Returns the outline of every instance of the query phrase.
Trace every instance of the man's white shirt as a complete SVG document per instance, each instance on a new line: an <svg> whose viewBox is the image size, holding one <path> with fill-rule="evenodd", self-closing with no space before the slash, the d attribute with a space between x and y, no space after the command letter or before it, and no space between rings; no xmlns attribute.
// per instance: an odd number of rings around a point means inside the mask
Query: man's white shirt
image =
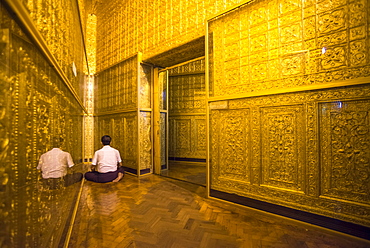
<svg viewBox="0 0 370 248"><path fill-rule="evenodd" d="M108 145L104 145L101 149L96 151L93 158L92 163L92 165L97 165L97 171L101 173L112 172L117 170L117 164L122 161L120 155L119 150L115 149Z"/></svg>
<svg viewBox="0 0 370 248"><path fill-rule="evenodd" d="M49 178L60 178L66 175L67 173L67 167L72 167L74 164L71 155L67 152L65 152L58 148L53 148L53 149L41 155L37 169L40 169L42 172L42 176L44 179Z"/></svg>

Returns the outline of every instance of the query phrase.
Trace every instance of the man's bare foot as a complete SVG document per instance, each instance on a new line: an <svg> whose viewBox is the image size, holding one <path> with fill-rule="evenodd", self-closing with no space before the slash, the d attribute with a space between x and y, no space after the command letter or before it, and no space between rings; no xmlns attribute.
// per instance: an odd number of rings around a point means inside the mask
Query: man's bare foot
<svg viewBox="0 0 370 248"><path fill-rule="evenodd" d="M112 181L113 182L118 182L123 178L124 174L124 173L119 172L117 178Z"/></svg>

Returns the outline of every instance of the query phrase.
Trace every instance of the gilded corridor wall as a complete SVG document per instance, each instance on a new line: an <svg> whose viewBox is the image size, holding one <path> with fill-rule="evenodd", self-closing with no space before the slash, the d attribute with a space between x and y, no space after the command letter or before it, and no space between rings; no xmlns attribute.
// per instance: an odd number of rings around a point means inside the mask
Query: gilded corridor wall
<svg viewBox="0 0 370 248"><path fill-rule="evenodd" d="M189 0L185 1L175 0L159 0L119 1L121 0L107 1L96 1L96 14L98 21L97 28L99 31L97 35L97 62L98 71L108 67L137 53L138 51L143 53L143 60L174 48L205 35L205 21L207 17L214 15L241 2L240 0Z"/></svg>
<svg viewBox="0 0 370 248"><path fill-rule="evenodd" d="M208 21L209 93L209 104L211 189L280 205L370 227L370 154L369 150L370 138L370 4L369 0L309 1L274 1L261 0L251 2Z"/></svg>
<svg viewBox="0 0 370 248"><path fill-rule="evenodd" d="M59 184L54 188L42 181L41 172L36 169L41 155L52 148L52 141L55 136L62 139L62 149L70 153L75 164L74 170L68 173L82 172L84 168L81 163L83 158L83 116L85 112L82 104L85 72L88 71L82 43L82 34L79 24L77 1L6 1L1 0L0 5L0 86L1 94L0 107L1 111L0 120L1 133L0 142L1 152L0 161L0 247L56 247L64 243L62 237L67 231L71 213L74 208L80 186L79 182L64 188Z"/></svg>

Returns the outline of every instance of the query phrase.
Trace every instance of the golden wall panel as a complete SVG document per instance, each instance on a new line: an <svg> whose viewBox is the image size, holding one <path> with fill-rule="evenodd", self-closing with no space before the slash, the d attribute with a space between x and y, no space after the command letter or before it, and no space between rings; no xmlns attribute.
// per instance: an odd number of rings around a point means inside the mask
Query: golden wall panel
<svg viewBox="0 0 370 248"><path fill-rule="evenodd" d="M216 109L212 110L210 117L212 143L210 147L212 156L210 161L213 161L211 165L212 171L212 187L219 188L226 182L240 181L247 184L250 183L251 177L250 169L251 163L251 145L250 109L246 108L247 109L233 109L235 110Z"/></svg>
<svg viewBox="0 0 370 248"><path fill-rule="evenodd" d="M151 66L146 65L144 64L140 64L140 76L139 74L140 80L139 98L140 100L140 108L145 108L149 109L152 107L151 103L151 99L152 89L151 91L152 83L152 70Z"/></svg>
<svg viewBox="0 0 370 248"><path fill-rule="evenodd" d="M304 164L305 158L304 135L300 134L301 130L304 130L304 110L303 105L293 106L271 107L261 108L261 127L263 131L261 139L262 169L262 177L261 184L275 187L297 191L304 191L304 182L305 168Z"/></svg>
<svg viewBox="0 0 370 248"><path fill-rule="evenodd" d="M169 157L180 158L192 158L205 159L206 155L206 128L205 115L206 111L205 104L206 106L205 98L206 94L205 89L205 62L204 58L197 59L172 68L168 70L169 108Z"/></svg>
<svg viewBox="0 0 370 248"><path fill-rule="evenodd" d="M205 69L205 63L204 59L199 59L180 66L178 66L168 70L169 78L169 110L171 114L178 113L206 113L205 104L205 77L204 73Z"/></svg>
<svg viewBox="0 0 370 248"><path fill-rule="evenodd" d="M147 0L137 1L125 1L115 0L113 1L104 1L98 6L96 15L98 20L97 51L98 71L105 69L116 63L124 58L130 57L139 51L144 53L143 59L152 57L156 55L191 41L204 35L205 22L206 18L241 2L240 0L227 1L219 0L195 1L183 1L175 0L165 1L159 0L151 1Z"/></svg>
<svg viewBox="0 0 370 248"><path fill-rule="evenodd" d="M2 132L0 139L1 151L1 165L0 172L1 190L0 221L2 229L0 233L0 247L56 247L64 242L61 239L63 230L69 222L69 215L73 208L80 184L75 184L68 187L62 187L54 190L43 184L40 171L36 169L40 156L52 148L52 137L58 137L63 138L62 149L70 153L76 165L75 171L83 171L80 163L82 159L82 122L83 110L76 98L57 72L45 58L43 54L6 11L1 4L0 9L0 23L2 28L0 32L0 83L1 95L0 108L2 112L0 121Z"/></svg>
<svg viewBox="0 0 370 248"><path fill-rule="evenodd" d="M95 112L97 114L111 111L115 111L133 109L137 107L138 95L137 87L138 69L138 60L137 56L133 56L133 57L123 61L112 67L97 74L95 81Z"/></svg>
<svg viewBox="0 0 370 248"><path fill-rule="evenodd" d="M164 165L166 165L167 155L167 145L166 147L167 130L166 128L167 124L166 117L167 113L161 113L160 118L160 140L161 142L160 147L161 145L160 150L161 151L160 160L161 166Z"/></svg>
<svg viewBox="0 0 370 248"><path fill-rule="evenodd" d="M206 136L205 127L206 125L205 116L198 115L196 116L170 116L169 121L169 157L178 158L192 158L205 159L206 155Z"/></svg>
<svg viewBox="0 0 370 248"><path fill-rule="evenodd" d="M108 115L96 117L95 124L97 128L95 131L95 137L96 141L95 150L100 149L102 146L100 140L103 135L108 135L112 137L112 141L111 146L119 150L122 160L123 166L134 169L138 169L138 127L137 112L129 112L127 113L122 113L114 115Z"/></svg>
<svg viewBox="0 0 370 248"><path fill-rule="evenodd" d="M363 100L341 101L336 101L319 104L320 134L320 152L322 179L320 187L321 187L323 196L366 203L370 203L369 186L370 176L368 171L370 154L368 147L370 140L370 121L369 117L370 107L370 102L368 98Z"/></svg>
<svg viewBox="0 0 370 248"><path fill-rule="evenodd" d="M370 76L369 57L369 39L366 35L366 29L370 22L368 10L369 0L364 0L352 2L343 0L330 4L326 1L315 3L316 2L288 1L257 1L244 5L225 15L220 18L210 20L209 27L210 91L212 97L226 97L232 95L249 94L271 90L280 90L305 86L313 86L338 81Z"/></svg>
<svg viewBox="0 0 370 248"><path fill-rule="evenodd" d="M369 140L369 121L370 85L366 85L303 92L227 100L210 103L210 150L211 188L217 190L236 194L289 207L363 225L370 226L370 201L368 191L369 179L367 167L370 156L367 147Z"/></svg>
<svg viewBox="0 0 370 248"><path fill-rule="evenodd" d="M200 58L189 62L184 63L183 65L177 66L174 67L168 70L169 77L170 76L174 76L178 75L189 74L204 73L205 71L205 60L204 58Z"/></svg>
<svg viewBox="0 0 370 248"><path fill-rule="evenodd" d="M147 169L151 169L152 167L152 147L151 126L151 112L140 112L139 142L140 144L140 170Z"/></svg>
<svg viewBox="0 0 370 248"><path fill-rule="evenodd" d="M84 97L84 82L83 77L88 70L87 68L85 52L84 53L83 34L80 25L79 13L84 13L84 5L80 4L78 9L77 1L73 0L59 0L55 1L45 0L39 1L30 0L26 1L23 1L36 27L43 37L51 52L58 62L70 82L82 100ZM85 15L81 15L83 19L82 24L85 28L86 19ZM74 75L73 70L75 64L77 75Z"/></svg>
<svg viewBox="0 0 370 248"><path fill-rule="evenodd" d="M167 71L163 72L160 72L158 76L158 80L159 84L158 88L160 97L159 98L159 109L162 110L167 110L167 97L168 92L167 87L168 82L167 81Z"/></svg>
<svg viewBox="0 0 370 248"><path fill-rule="evenodd" d="M205 113L205 78L204 74L195 74L193 75L175 76L171 76L169 80L169 111L172 113Z"/></svg>

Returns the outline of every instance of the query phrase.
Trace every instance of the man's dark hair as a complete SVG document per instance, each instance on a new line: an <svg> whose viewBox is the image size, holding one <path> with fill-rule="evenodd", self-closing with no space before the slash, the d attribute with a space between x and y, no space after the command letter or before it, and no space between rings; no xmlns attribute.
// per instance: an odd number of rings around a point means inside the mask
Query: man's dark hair
<svg viewBox="0 0 370 248"><path fill-rule="evenodd" d="M52 138L52 146L55 148L60 148L63 142L63 138L62 137L58 137L56 136Z"/></svg>
<svg viewBox="0 0 370 248"><path fill-rule="evenodd" d="M101 139L101 141L103 144L104 145L110 145L111 139L112 138L108 135L104 135Z"/></svg>

